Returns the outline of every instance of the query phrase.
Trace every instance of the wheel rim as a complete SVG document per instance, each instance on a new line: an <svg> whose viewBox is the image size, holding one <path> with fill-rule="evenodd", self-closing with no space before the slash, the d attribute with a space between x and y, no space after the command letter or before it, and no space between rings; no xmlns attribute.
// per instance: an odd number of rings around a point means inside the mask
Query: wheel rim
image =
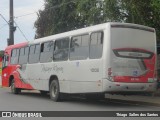
<svg viewBox="0 0 160 120"><path fill-rule="evenodd" d="M55 83L52 85L52 90L51 88L52 94L51 92L52 96L53 97L55 98L57 95L58 89Z"/></svg>

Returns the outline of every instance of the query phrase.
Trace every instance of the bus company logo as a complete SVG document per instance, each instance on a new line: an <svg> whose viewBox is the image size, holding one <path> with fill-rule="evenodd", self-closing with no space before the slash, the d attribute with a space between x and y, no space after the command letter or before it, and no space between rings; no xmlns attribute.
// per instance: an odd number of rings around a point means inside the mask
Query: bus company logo
<svg viewBox="0 0 160 120"><path fill-rule="evenodd" d="M12 117L11 114L11 112L2 112L2 117Z"/></svg>
<svg viewBox="0 0 160 120"><path fill-rule="evenodd" d="M133 76L137 77L138 75L138 71L136 70L134 71L133 72Z"/></svg>

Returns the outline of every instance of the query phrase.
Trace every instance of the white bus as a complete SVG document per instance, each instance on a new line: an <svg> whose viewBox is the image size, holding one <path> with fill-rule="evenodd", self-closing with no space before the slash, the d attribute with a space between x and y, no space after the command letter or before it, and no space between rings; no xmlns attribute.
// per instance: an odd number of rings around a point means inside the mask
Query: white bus
<svg viewBox="0 0 160 120"><path fill-rule="evenodd" d="M9 57L11 58L10 63L8 66L12 66L12 72L8 80L8 86L11 86L12 93L19 93L21 89L33 89L40 90L42 94L49 92L51 98L55 101L59 101L62 97L63 93L68 94L85 94L89 96L96 95L103 95L106 93L116 94L120 94L151 93L155 91L157 83L156 72L156 39L155 30L152 28L140 25L125 23L104 23L106 24L101 24L59 34L35 40L22 46L24 47L13 48ZM13 66L16 66L14 70L13 71Z"/></svg>

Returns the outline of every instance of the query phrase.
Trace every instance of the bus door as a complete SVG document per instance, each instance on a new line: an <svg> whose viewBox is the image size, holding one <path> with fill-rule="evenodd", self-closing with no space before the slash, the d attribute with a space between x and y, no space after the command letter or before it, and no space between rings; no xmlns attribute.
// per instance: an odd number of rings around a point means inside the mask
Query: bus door
<svg viewBox="0 0 160 120"><path fill-rule="evenodd" d="M2 64L2 86L6 86L6 88L9 84L9 74L8 76L9 70L10 72L8 65L9 57L6 53L3 57Z"/></svg>

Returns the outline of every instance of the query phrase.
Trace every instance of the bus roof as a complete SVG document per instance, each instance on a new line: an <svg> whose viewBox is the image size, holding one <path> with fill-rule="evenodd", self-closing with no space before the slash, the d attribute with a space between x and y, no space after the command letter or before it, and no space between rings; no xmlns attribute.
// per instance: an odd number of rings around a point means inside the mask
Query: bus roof
<svg viewBox="0 0 160 120"><path fill-rule="evenodd" d="M26 45L26 47L29 43L29 45L32 44L37 44L37 43L49 41L62 38L72 36L83 34L87 32L91 32L103 30L107 28L108 27L112 27L116 28L114 27L130 28L144 30L152 32L155 32L155 29L153 28L141 25L129 23L125 23L113 22L110 22L101 24L97 25L91 26L88 27L75 30L62 33L49 36L33 40L29 42L25 42L13 45L8 46L5 50L5 51L11 49L18 48Z"/></svg>
<svg viewBox="0 0 160 120"><path fill-rule="evenodd" d="M11 45L6 47L5 51L11 49L17 48L28 45L28 42L22 42L24 43L14 44L16 45Z"/></svg>
<svg viewBox="0 0 160 120"><path fill-rule="evenodd" d="M36 44L36 43L48 41L58 39L65 37L73 36L74 34L74 36L77 35L84 34L82 33L97 31L104 30L108 24L109 23L103 23L105 24L101 24L89 27L79 29L75 30L62 33L49 36L41 38L35 40L30 42L30 44Z"/></svg>
<svg viewBox="0 0 160 120"><path fill-rule="evenodd" d="M107 22L109 23L105 23L101 24L88 27L75 30L67 32L62 33L49 36L37 39L34 40L29 42L29 44L36 44L36 43L48 41L58 39L65 37L73 36L74 35L78 35L88 32L98 31L106 29L106 28L111 26L114 27L120 27L127 28L127 25L129 29L130 28L144 30L154 32L155 32L155 29L153 28L141 25L129 23L125 23L113 22Z"/></svg>

